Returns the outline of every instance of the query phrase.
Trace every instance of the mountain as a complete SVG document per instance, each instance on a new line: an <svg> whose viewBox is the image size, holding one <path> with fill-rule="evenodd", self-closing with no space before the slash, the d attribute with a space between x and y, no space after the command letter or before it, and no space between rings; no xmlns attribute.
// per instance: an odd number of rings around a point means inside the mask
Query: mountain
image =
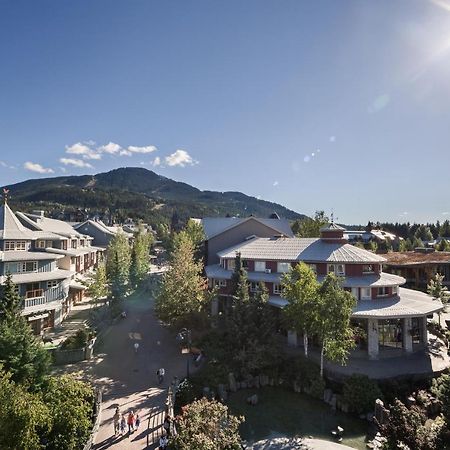
<svg viewBox="0 0 450 450"><path fill-rule="evenodd" d="M202 191L188 184L170 179L143 168L125 167L94 175L65 176L50 178L32 179L9 186L10 192L10 202L14 208L26 211L34 209L41 209L53 216L60 216L79 209L88 210L90 215L99 215L107 220L111 218L121 221L128 217L141 218L153 224L172 221L184 221L190 217L221 216L227 215L236 216L247 216L252 215L266 217L275 212L281 217L292 219L298 219L306 217L279 204L258 199L239 192L226 192Z"/></svg>

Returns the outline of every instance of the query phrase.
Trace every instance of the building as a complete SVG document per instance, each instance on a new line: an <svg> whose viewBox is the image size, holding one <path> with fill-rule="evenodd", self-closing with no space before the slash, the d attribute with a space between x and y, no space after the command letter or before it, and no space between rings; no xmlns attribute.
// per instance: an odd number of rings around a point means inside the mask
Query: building
<svg viewBox="0 0 450 450"><path fill-rule="evenodd" d="M351 243L361 242L367 244L370 242L375 242L379 244L387 241L388 239L392 242L397 242L404 239L394 234L383 230L377 229L373 229L369 231L363 230L348 230L343 233L348 242Z"/></svg>
<svg viewBox="0 0 450 450"><path fill-rule="evenodd" d="M363 330L366 337L359 342L359 354L373 358L397 355L401 352L410 353L425 348L428 341L426 324L428 315L441 310L442 304L423 293L401 287L406 281L403 277L383 272L384 257L349 244L344 237L344 229L332 223L321 229L321 238L296 238L277 235L263 237L251 236L234 245L228 246L226 236L222 236L221 242L225 246L215 254L217 262L207 265L205 269L209 284L219 288L219 298L213 304L211 313L216 314L226 310L230 300L230 280L234 269L236 255L240 254L243 265L247 268L251 291L256 291L258 282L263 280L269 292L269 304L279 310L289 303L281 295L281 276L300 261L307 262L316 273L318 280L322 281L328 273L332 272L343 278L343 287L354 295L357 301L352 317L353 325ZM297 345L297 335L288 331L288 340L290 344Z"/></svg>
<svg viewBox="0 0 450 450"><path fill-rule="evenodd" d="M0 210L0 284L4 283L7 274L11 274L19 294L23 299L23 307L22 314L27 318L35 333L40 334L46 329L59 325L70 309L69 300L69 287L74 271L60 267L59 263L64 256L55 253L47 252L42 244L44 242L61 242L62 238L58 235L44 230L31 230L25 227L11 210L5 200Z"/></svg>
<svg viewBox="0 0 450 450"><path fill-rule="evenodd" d="M444 276L443 284L450 287L450 252L438 252L433 249L416 249L415 251L403 252L392 252L384 255L386 260L384 264L385 270L387 272L401 276L406 279L406 286L425 291L430 280L438 273Z"/></svg>
<svg viewBox="0 0 450 450"><path fill-rule="evenodd" d="M120 232L124 233L129 240L133 239L133 234L129 232L124 231L120 226L109 226L105 225L102 221L98 220L85 220L87 221L77 224L73 225L73 229L78 232L82 233L89 236L93 239L93 245L104 248L106 248L111 240L116 234Z"/></svg>
<svg viewBox="0 0 450 450"><path fill-rule="evenodd" d="M87 271L94 269L103 258L104 248L98 247L92 245L93 237L83 234L73 229L69 223L59 220L45 217L43 212L41 211L36 214L32 214L17 212L17 216L23 225L32 231L36 232L45 233L54 238L39 239L36 244L38 248L50 254L58 255L58 268L69 271L74 274L70 283L70 288L67 303L67 311L69 311L73 303L82 300L85 287L74 278L78 278Z"/></svg>
<svg viewBox="0 0 450 450"><path fill-rule="evenodd" d="M250 236L269 237L276 235L287 237L293 237L293 233L290 227L288 220L278 218L257 218L252 216L247 218L232 217L210 218L203 218L200 222L203 226L205 237L205 255L206 264L213 264L219 262L218 252L229 246L237 244L243 241Z"/></svg>

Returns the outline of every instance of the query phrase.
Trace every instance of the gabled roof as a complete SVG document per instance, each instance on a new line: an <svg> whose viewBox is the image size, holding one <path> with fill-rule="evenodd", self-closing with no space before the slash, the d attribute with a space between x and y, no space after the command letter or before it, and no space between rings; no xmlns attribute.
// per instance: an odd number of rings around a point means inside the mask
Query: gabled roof
<svg viewBox="0 0 450 450"><path fill-rule="evenodd" d="M91 220L90 219L86 221L75 225L73 227L75 230L82 229L82 227L88 225L92 226L96 228L100 231L109 235L113 235L116 234L112 231L108 229L108 227L103 223L104 222Z"/></svg>
<svg viewBox="0 0 450 450"><path fill-rule="evenodd" d="M80 233L75 230L67 223L63 221L46 217L40 215L18 212L17 211L17 216L21 218L24 222L28 224L37 230L49 232L61 235L68 238L73 237L83 237Z"/></svg>
<svg viewBox="0 0 450 450"><path fill-rule="evenodd" d="M32 240L32 232L23 226L23 225L9 207L5 201L0 208L0 239L13 239Z"/></svg>
<svg viewBox="0 0 450 450"><path fill-rule="evenodd" d="M380 263L385 262L385 258L368 251L346 243L330 243L317 238L253 238L219 252L218 256L222 258L234 258L236 253L240 253L242 259L255 259L264 260L287 261L326 262L359 263Z"/></svg>
<svg viewBox="0 0 450 450"><path fill-rule="evenodd" d="M201 221L207 241L208 240L243 223L251 220L255 220L268 227L274 229L274 234L278 233L290 237L294 236L287 219L263 218L259 218L251 216L246 218L232 217L224 217L214 218L210 217L202 218Z"/></svg>

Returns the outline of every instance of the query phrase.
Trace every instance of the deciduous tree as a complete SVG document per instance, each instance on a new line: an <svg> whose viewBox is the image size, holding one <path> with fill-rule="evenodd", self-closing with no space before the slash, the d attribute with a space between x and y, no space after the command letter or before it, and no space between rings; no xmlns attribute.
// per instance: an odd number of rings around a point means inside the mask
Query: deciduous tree
<svg viewBox="0 0 450 450"><path fill-rule="evenodd" d="M160 319L164 322L174 327L190 326L195 318L202 310L206 304L208 298L207 291L207 282L201 275L203 268L202 263L195 260L194 255L194 247L190 238L185 234L179 233L180 236L171 255L169 265L169 269L163 276L159 291L156 296L155 308Z"/></svg>
<svg viewBox="0 0 450 450"><path fill-rule="evenodd" d="M297 237L307 238L320 237L320 228L329 223L329 218L325 215L324 211L316 211L313 218L308 217L303 219L298 220L292 225L292 230Z"/></svg>
<svg viewBox="0 0 450 450"><path fill-rule="evenodd" d="M170 448L174 450L241 450L241 440L238 430L240 423L245 419L229 414L227 406L215 400L209 401L205 397L184 407L181 415L178 419L177 435L175 436L170 444Z"/></svg>
<svg viewBox="0 0 450 450"><path fill-rule="evenodd" d="M128 239L123 232L118 232L111 240L107 249L107 257L106 270L111 289L111 294L114 300L118 300L124 297L128 289L131 258L131 251Z"/></svg>
<svg viewBox="0 0 450 450"><path fill-rule="evenodd" d="M150 260L149 258L150 248L153 241L153 237L150 233L146 232L142 226L140 226L135 236L132 248L131 254L130 277L131 284L136 287L144 280L150 268Z"/></svg>
<svg viewBox="0 0 450 450"><path fill-rule="evenodd" d="M320 372L323 377L323 357L326 356L329 360L338 362L344 364L348 357L349 352L354 346L353 332L349 322L352 314L352 310L356 303L355 299L351 293L344 290L341 285L341 281L333 274L328 274L324 281L320 287L314 321L314 332L318 336L321 343Z"/></svg>
<svg viewBox="0 0 450 450"><path fill-rule="evenodd" d="M299 333L303 333L305 357L308 357L308 335L314 331L314 322L317 314L316 310L317 306L319 284L317 281L316 274L305 262L301 262L282 277L281 286L282 284L283 297L287 299L289 303L283 310L283 317L288 328Z"/></svg>
<svg viewBox="0 0 450 450"><path fill-rule="evenodd" d="M435 299L440 301L444 305L448 302L448 288L443 285L444 275L440 275L439 273L436 273L435 278L431 279L427 287L427 293ZM438 312L439 321L439 325L441 325L441 311Z"/></svg>

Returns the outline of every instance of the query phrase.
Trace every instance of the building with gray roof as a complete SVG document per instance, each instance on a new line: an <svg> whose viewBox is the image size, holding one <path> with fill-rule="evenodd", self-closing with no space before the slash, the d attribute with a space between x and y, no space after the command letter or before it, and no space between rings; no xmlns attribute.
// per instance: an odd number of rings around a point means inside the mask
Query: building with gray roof
<svg viewBox="0 0 450 450"><path fill-rule="evenodd" d="M217 250L215 262L206 265L205 270L210 286L216 286L219 293L219 301L213 304L213 313L225 310L230 303L232 293L230 281L235 267L236 256L240 254L241 262L248 272L249 290L255 292L260 281L264 282L269 292L269 304L278 309L285 307L289 302L283 298L281 280L284 273L301 261L309 265L316 274L319 282L323 281L328 273L333 273L342 279L343 288L352 293L356 300L356 305L353 311L352 323L362 331L365 337L359 340L358 345L363 352L371 358L383 357L402 352L406 354L423 349L427 346L427 315L442 311L443 305L426 294L401 287L407 281L403 277L383 272L383 265L387 260L382 256L349 244L344 235L345 230L333 223L322 228L320 238L297 238L280 234L262 237L251 230L252 223L247 223L246 232L248 236L239 242ZM289 331L288 338L293 345L297 345L297 335ZM219 232L218 227L206 227L213 237ZM228 221L229 229L233 229L233 221Z"/></svg>

